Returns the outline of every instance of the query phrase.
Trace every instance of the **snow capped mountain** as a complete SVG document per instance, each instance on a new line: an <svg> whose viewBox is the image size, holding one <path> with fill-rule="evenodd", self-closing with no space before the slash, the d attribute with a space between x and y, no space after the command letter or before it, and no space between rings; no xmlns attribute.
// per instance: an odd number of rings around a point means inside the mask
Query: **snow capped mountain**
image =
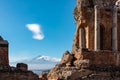
<svg viewBox="0 0 120 80"><path fill-rule="evenodd" d="M54 58L47 56L41 55L37 57L31 60L34 61L39 61L43 60L51 62L60 62L60 59L56 58Z"/></svg>
<svg viewBox="0 0 120 80"><path fill-rule="evenodd" d="M38 69L36 70L43 69L50 69L60 62L60 59L57 58L53 58L48 56L41 55L39 56L38 56L32 59L24 60L14 62L10 62L10 65L13 66L14 66L18 63L24 63L28 64L28 68L32 70L34 69L34 70Z"/></svg>

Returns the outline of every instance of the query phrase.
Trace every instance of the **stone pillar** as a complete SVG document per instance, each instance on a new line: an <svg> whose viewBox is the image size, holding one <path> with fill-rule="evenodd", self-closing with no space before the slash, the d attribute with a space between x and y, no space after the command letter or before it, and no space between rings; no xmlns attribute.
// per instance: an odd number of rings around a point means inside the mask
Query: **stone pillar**
<svg viewBox="0 0 120 80"><path fill-rule="evenodd" d="M117 5L113 6L113 13L112 26L112 51L117 51L118 50L117 39L117 6L115 6Z"/></svg>
<svg viewBox="0 0 120 80"><path fill-rule="evenodd" d="M86 42L85 37L85 32L84 28L80 28L79 31L79 45L80 49L86 48L86 47L85 40Z"/></svg>
<svg viewBox="0 0 120 80"><path fill-rule="evenodd" d="M95 5L94 7L95 15L95 33L94 31L95 35L94 38L95 36L94 40L95 44L94 42L94 49L95 51L99 51L100 49L100 10L98 6L99 5Z"/></svg>
<svg viewBox="0 0 120 80"><path fill-rule="evenodd" d="M9 65L8 52L9 44L7 40L4 40L0 35L0 64L5 65L9 66L7 65Z"/></svg>

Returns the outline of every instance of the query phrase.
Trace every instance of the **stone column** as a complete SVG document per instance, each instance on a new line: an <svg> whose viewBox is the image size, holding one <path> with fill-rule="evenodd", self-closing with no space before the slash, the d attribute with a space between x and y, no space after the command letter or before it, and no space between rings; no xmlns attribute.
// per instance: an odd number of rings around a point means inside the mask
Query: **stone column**
<svg viewBox="0 0 120 80"><path fill-rule="evenodd" d="M117 6L115 6L117 5L113 6L113 13L112 26L112 51L117 51L118 50L117 39Z"/></svg>
<svg viewBox="0 0 120 80"><path fill-rule="evenodd" d="M95 33L94 31L95 35L94 38L95 36L94 41L94 49L95 51L99 51L100 49L100 10L98 6L99 5L95 5L94 7L95 15Z"/></svg>
<svg viewBox="0 0 120 80"><path fill-rule="evenodd" d="M79 45L80 49L86 48L85 39L85 32L84 28L80 28L79 31Z"/></svg>

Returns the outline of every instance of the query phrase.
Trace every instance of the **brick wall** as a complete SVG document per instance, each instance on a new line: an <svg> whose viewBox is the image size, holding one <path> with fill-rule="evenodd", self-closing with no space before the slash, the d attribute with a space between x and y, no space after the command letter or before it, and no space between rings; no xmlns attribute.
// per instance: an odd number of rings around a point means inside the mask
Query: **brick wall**
<svg viewBox="0 0 120 80"><path fill-rule="evenodd" d="M109 51L100 51L96 52L92 51L86 52L88 51L82 51L81 53L82 59L87 59L91 60L92 64L98 66L120 66L120 53Z"/></svg>
<svg viewBox="0 0 120 80"><path fill-rule="evenodd" d="M9 65L8 54L8 42L1 37L0 38L0 64L5 65Z"/></svg>

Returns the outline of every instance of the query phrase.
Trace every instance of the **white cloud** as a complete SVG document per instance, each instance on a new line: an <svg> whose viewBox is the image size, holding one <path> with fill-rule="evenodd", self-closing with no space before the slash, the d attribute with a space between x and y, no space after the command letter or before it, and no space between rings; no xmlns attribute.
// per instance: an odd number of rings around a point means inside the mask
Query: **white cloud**
<svg viewBox="0 0 120 80"><path fill-rule="evenodd" d="M28 29L29 30L33 33L33 38L39 40L40 40L44 39L44 35L42 31L41 26L38 24L27 24L26 26Z"/></svg>

